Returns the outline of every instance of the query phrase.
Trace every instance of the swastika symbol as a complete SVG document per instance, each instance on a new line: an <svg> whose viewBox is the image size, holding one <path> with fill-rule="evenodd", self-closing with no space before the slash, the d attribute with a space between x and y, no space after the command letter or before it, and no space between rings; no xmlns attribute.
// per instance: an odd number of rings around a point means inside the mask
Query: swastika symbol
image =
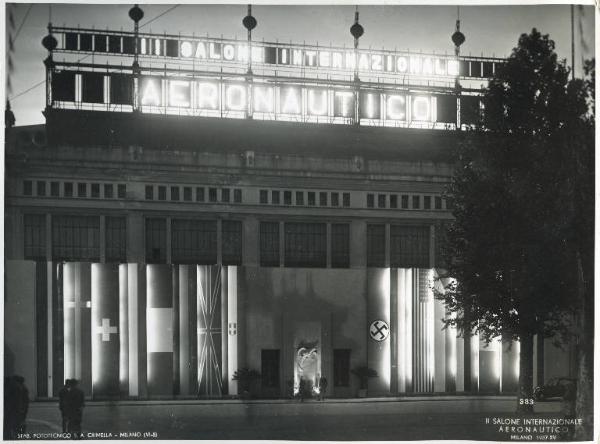
<svg viewBox="0 0 600 444"><path fill-rule="evenodd" d="M389 326L385 321L381 320L376 320L371 323L369 331L371 338L379 342L384 341L389 335Z"/></svg>

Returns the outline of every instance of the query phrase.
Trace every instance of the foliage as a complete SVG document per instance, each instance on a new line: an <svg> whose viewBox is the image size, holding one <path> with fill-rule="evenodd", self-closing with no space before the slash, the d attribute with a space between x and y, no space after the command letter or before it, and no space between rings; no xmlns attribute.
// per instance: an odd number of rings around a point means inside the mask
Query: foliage
<svg viewBox="0 0 600 444"><path fill-rule="evenodd" d="M590 79L569 81L569 71L564 61L558 61L552 40L533 29L530 34L523 34L506 63L496 71L483 95L484 111L478 131L464 133L457 152L455 173L446 193L454 205L453 214L456 220L447 228L443 253L448 272L443 277L452 277L444 292L435 293L456 316L445 321L467 335L476 330L487 342L500 335L505 340L521 340L520 395L530 393L533 362L532 337L536 334L565 342L573 328L577 305L574 300L580 272L574 264L582 249L592 254L593 236L593 113L595 108L592 94L593 62L588 63Z"/></svg>
<svg viewBox="0 0 600 444"><path fill-rule="evenodd" d="M252 381L260 379L262 375L258 371L245 367L241 368L234 372L232 379L238 381L242 390L249 391L250 385Z"/></svg>
<svg viewBox="0 0 600 444"><path fill-rule="evenodd" d="M569 292L576 275L565 264L566 233L571 232L568 221L563 217L566 193L564 184L574 176L568 167L569 153L559 141L564 137L564 129L576 106L582 106L567 89L569 71L562 62L557 61L553 42L534 29L530 35L523 34L506 64L499 69L484 93L484 115L481 123L485 131L466 135L458 150L456 171L447 192L453 202L455 222L447 230L444 254L448 269L447 275L453 277L444 294L438 294L458 316L446 322L458 325L460 330L469 332L475 329L488 341L501 335L505 340L516 340L524 333L565 338L568 326ZM576 110L581 116L583 108Z"/></svg>
<svg viewBox="0 0 600 444"><path fill-rule="evenodd" d="M366 389L368 384L368 378L378 377L377 371L366 366L360 366L351 370L351 373L357 376L359 380L360 389Z"/></svg>

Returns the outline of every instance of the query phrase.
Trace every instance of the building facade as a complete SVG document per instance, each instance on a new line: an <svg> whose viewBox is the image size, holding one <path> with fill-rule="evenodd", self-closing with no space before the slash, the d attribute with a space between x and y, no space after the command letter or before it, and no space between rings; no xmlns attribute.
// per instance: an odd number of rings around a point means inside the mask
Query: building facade
<svg viewBox="0 0 600 444"><path fill-rule="evenodd" d="M279 84L273 110L260 110L259 86L217 86L223 104L212 110L211 86L181 77L143 78L134 66L128 85L120 73L53 62L52 49L46 62L49 90L45 125L11 128L7 134L5 198L5 372L24 374L37 398L55 397L65 378L78 378L87 395L96 398L228 397L241 391L234 375L246 367L261 373L249 390L260 397L289 397L298 392L302 378L315 394L322 376L327 379L329 396L355 397L361 384L351 371L365 366L378 372L368 383L369 397L427 393L511 393L517 391L519 344L484 343L476 336L459 337L454 329L443 329L444 305L433 297L433 286L440 286L442 230L452 220L451 205L443 195L452 172L451 154L460 137L459 115L467 122L470 96L465 96L460 115L456 111L457 98L434 89L428 99L405 88L400 96L383 89L363 95L342 79L317 102L309 79L294 92ZM144 38L126 51L128 36L96 35L64 31L58 46L66 52L121 51L128 56L199 57L201 44ZM536 384L550 377L569 375L571 356L542 340L536 342ZM446 77L451 66L466 76L482 77L494 63L475 59L443 64ZM297 93L302 105L299 117L291 117L285 101ZM256 97L235 111L241 92ZM351 122L345 122L344 103L356 111ZM355 94L349 103L336 88ZM327 103L320 119L315 103ZM281 64L281 47L272 56ZM282 118L267 118L275 109ZM227 44L219 48L224 59ZM374 55L367 65L375 69ZM374 99L377 110L368 111Z"/></svg>

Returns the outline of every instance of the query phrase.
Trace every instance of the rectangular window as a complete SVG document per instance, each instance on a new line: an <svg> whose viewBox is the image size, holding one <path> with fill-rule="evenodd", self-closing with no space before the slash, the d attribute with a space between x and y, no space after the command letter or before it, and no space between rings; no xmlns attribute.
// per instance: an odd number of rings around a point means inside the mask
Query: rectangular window
<svg viewBox="0 0 600 444"><path fill-rule="evenodd" d="M350 361L351 349L333 349L334 385L336 387L350 387Z"/></svg>
<svg viewBox="0 0 600 444"><path fill-rule="evenodd" d="M205 200L205 189L202 187L196 187L196 201L199 202L204 202Z"/></svg>
<svg viewBox="0 0 600 444"><path fill-rule="evenodd" d="M304 205L304 192L300 191L298 191L295 193L296 197L296 205Z"/></svg>
<svg viewBox="0 0 600 444"><path fill-rule="evenodd" d="M23 181L23 194L26 196L31 196L32 194L32 181L28 180L24 180L26 181Z"/></svg>
<svg viewBox="0 0 600 444"><path fill-rule="evenodd" d="M154 189L152 185L146 185L145 188L145 199L148 200L153 200L154 198L154 193L153 191Z"/></svg>
<svg viewBox="0 0 600 444"><path fill-rule="evenodd" d="M333 193L331 193L331 206L338 207L339 205L339 193L335 192Z"/></svg>
<svg viewBox="0 0 600 444"><path fill-rule="evenodd" d="M217 202L217 189L215 188L209 188L209 202L213 203Z"/></svg>
<svg viewBox="0 0 600 444"><path fill-rule="evenodd" d="M384 194L379 194L378 197L378 208L385 208L386 206L386 195Z"/></svg>
<svg viewBox="0 0 600 444"><path fill-rule="evenodd" d="M259 195L259 199L260 204L268 204L268 190L260 190Z"/></svg>
<svg viewBox="0 0 600 444"><path fill-rule="evenodd" d="M279 222L260 222L260 265L264 267L278 267L280 263L279 236Z"/></svg>
<svg viewBox="0 0 600 444"><path fill-rule="evenodd" d="M171 186L170 191L171 189L171 200L174 201L179 201L180 199L180 191L178 186Z"/></svg>
<svg viewBox="0 0 600 444"><path fill-rule="evenodd" d="M424 196L424 209L429 210L431 209L431 196Z"/></svg>
<svg viewBox="0 0 600 444"><path fill-rule="evenodd" d="M319 195L319 205L322 206L327 206L327 193L325 192L320 192Z"/></svg>
<svg viewBox="0 0 600 444"><path fill-rule="evenodd" d="M30 260L40 260L42 261L46 259L46 216L43 214L24 214L24 258Z"/></svg>
<svg viewBox="0 0 600 444"><path fill-rule="evenodd" d="M370 208L374 208L374 195L372 194L367 194L367 207Z"/></svg>
<svg viewBox="0 0 600 444"><path fill-rule="evenodd" d="M126 197L126 185L124 184L118 184L117 187L117 197L120 199L125 199Z"/></svg>
<svg viewBox="0 0 600 444"><path fill-rule="evenodd" d="M308 205L311 206L315 206L316 204L316 197L315 192L308 192Z"/></svg>
<svg viewBox="0 0 600 444"><path fill-rule="evenodd" d="M280 195L279 191L273 190L271 194L271 203L275 205L278 205L280 202Z"/></svg>
<svg viewBox="0 0 600 444"><path fill-rule="evenodd" d="M349 244L349 224L331 224L331 266L334 268L347 268L350 266L349 259L350 255Z"/></svg>
<svg viewBox="0 0 600 444"><path fill-rule="evenodd" d="M50 189L51 196L55 197L59 197L60 193L60 183L58 182L51 182L51 191Z"/></svg>
<svg viewBox="0 0 600 444"><path fill-rule="evenodd" d="M412 200L412 208L415 209L419 209L420 207L420 196L418 195L413 195Z"/></svg>
<svg viewBox="0 0 600 444"><path fill-rule="evenodd" d="M291 191L284 191L284 204L287 205L291 205L292 201L292 195Z"/></svg>
<svg viewBox="0 0 600 444"><path fill-rule="evenodd" d="M166 186L158 186L158 200L163 201L165 201L167 192L166 190Z"/></svg>
<svg viewBox="0 0 600 444"><path fill-rule="evenodd" d="M126 242L127 237L126 228L126 217L113 217L107 216L105 219L105 225L106 233L105 238L106 258L106 262L122 263L126 262Z"/></svg>
<svg viewBox="0 0 600 444"><path fill-rule="evenodd" d="M343 193L343 206L346 207L350 207L350 193Z"/></svg>
<svg viewBox="0 0 600 444"><path fill-rule="evenodd" d="M401 208L404 209L408 209L409 205L409 196L407 195L402 195L401 198Z"/></svg>
<svg viewBox="0 0 600 444"><path fill-rule="evenodd" d="M42 181L37 181L37 196L41 196L42 197L46 195L46 182Z"/></svg>
<svg viewBox="0 0 600 444"><path fill-rule="evenodd" d="M229 203L230 201L230 189L224 188L222 189L221 190L221 201L225 203Z"/></svg>
<svg viewBox="0 0 600 444"><path fill-rule="evenodd" d="M241 203L242 201L242 190L240 189L234 189L234 202L237 203Z"/></svg>
<svg viewBox="0 0 600 444"><path fill-rule="evenodd" d="M326 248L326 223L285 223L284 231L285 233L285 267L326 267L326 257L327 253Z"/></svg>
<svg viewBox="0 0 600 444"><path fill-rule="evenodd" d="M81 261L98 262L100 257L100 218L97 216L66 216L56 215L52 217L52 255L54 260Z"/></svg>
<svg viewBox="0 0 600 444"><path fill-rule="evenodd" d="M435 196L434 201L435 209L437 210L441 210L442 208L442 200L441 196Z"/></svg>
<svg viewBox="0 0 600 444"><path fill-rule="evenodd" d="M375 225L367 225L367 266L372 267L385 267L385 225L381 224Z"/></svg>
<svg viewBox="0 0 600 444"><path fill-rule="evenodd" d="M262 387L269 388L278 388L280 383L280 350L277 349L273 350L262 349L261 352L261 371Z"/></svg>
<svg viewBox="0 0 600 444"><path fill-rule="evenodd" d="M213 220L183 219L173 219L171 228L172 234L172 262L178 264L206 264L208 265L217 263L217 222Z"/></svg>
<svg viewBox="0 0 600 444"><path fill-rule="evenodd" d="M166 219L162 218L147 218L145 225L145 237L146 263L166 263Z"/></svg>
<svg viewBox="0 0 600 444"><path fill-rule="evenodd" d="M113 185L111 184L104 184L104 198L109 199L113 198ZM65 195L66 193L66 182L65 184Z"/></svg>
<svg viewBox="0 0 600 444"><path fill-rule="evenodd" d="M222 265L242 265L242 221L222 221Z"/></svg>
<svg viewBox="0 0 600 444"><path fill-rule="evenodd" d="M97 183L92 183L91 186L91 197L94 198L99 198L100 196L100 185Z"/></svg>
<svg viewBox="0 0 600 444"><path fill-rule="evenodd" d="M190 187L184 187L183 190L183 200L186 201L192 201L192 188Z"/></svg>
<svg viewBox="0 0 600 444"><path fill-rule="evenodd" d="M392 225L390 231L390 264L392 267L413 268L425 268L429 267L429 235L430 231L429 226L414 226Z"/></svg>
<svg viewBox="0 0 600 444"><path fill-rule="evenodd" d="M390 208L394 209L398 208L398 196L394 194L393 194L391 195L390 196Z"/></svg>
<svg viewBox="0 0 600 444"><path fill-rule="evenodd" d="M67 197L73 197L73 183L71 182L65 182L64 185L64 196Z"/></svg>
<svg viewBox="0 0 600 444"><path fill-rule="evenodd" d="M78 183L77 188L77 196L80 197L87 197L87 184L85 183Z"/></svg>

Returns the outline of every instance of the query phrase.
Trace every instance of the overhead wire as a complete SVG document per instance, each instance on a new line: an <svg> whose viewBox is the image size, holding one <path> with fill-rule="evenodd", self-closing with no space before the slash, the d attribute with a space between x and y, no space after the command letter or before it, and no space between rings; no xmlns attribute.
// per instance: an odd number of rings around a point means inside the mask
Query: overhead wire
<svg viewBox="0 0 600 444"><path fill-rule="evenodd" d="M45 79L35 84L23 91L9 98L11 101L17 98L22 96L40 86L46 82ZM160 18L173 10L181 5L178 4L169 8L161 13L157 16L149 20L140 26L141 27L145 26ZM78 63L82 61L91 56L91 54L89 54L78 60ZM19 28L19 31L17 31L17 35L22 27L25 20L24 19ZM25 17L27 16L30 11L33 3L28 10Z"/></svg>
<svg viewBox="0 0 600 444"><path fill-rule="evenodd" d="M13 39L13 43L15 42L28 17L28 16L32 9L34 5L35 4L30 4L29 7L26 12L18 29L17 30Z"/></svg>

